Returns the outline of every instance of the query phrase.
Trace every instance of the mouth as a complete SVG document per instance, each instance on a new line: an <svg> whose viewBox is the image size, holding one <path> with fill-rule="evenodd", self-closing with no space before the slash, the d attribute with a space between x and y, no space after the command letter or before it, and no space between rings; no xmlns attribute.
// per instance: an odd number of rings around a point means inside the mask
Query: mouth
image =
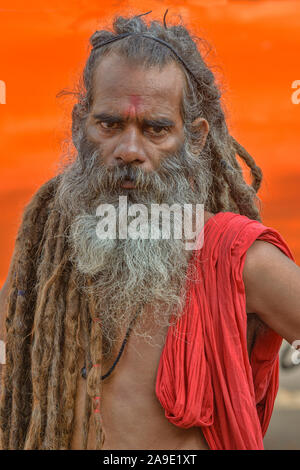
<svg viewBox="0 0 300 470"><path fill-rule="evenodd" d="M135 189L136 187L133 181L129 179L125 179L121 184L121 187L125 189Z"/></svg>

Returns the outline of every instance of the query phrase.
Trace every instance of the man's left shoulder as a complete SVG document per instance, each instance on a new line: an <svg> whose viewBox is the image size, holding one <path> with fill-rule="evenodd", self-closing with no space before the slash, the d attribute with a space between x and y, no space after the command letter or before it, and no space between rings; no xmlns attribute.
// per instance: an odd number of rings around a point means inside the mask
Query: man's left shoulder
<svg viewBox="0 0 300 470"><path fill-rule="evenodd" d="M280 275L281 268L285 268L295 264L291 259L282 252L283 251L273 244L267 241L256 239L247 250L243 270L243 277L245 283L257 282L260 278L263 282L263 277L272 273L276 272Z"/></svg>
<svg viewBox="0 0 300 470"><path fill-rule="evenodd" d="M290 342L295 339L294 334L299 338L300 332L300 300L299 296L300 282L300 269L294 261L273 244L262 240L256 240L247 251L243 271L243 279L245 287L247 312L252 312L257 313L261 320Z"/></svg>

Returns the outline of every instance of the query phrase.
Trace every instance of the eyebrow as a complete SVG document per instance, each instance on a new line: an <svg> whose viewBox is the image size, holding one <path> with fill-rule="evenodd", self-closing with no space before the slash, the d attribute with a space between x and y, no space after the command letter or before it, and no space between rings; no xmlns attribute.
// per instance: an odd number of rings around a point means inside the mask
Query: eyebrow
<svg viewBox="0 0 300 470"><path fill-rule="evenodd" d="M93 114L93 119L97 120L112 124L116 123L120 124L125 122L127 120L122 117L123 116L118 115L114 115L106 113L100 113L96 114ZM159 118L155 119L143 119L142 121L143 125L151 127L175 127L175 122L167 118Z"/></svg>

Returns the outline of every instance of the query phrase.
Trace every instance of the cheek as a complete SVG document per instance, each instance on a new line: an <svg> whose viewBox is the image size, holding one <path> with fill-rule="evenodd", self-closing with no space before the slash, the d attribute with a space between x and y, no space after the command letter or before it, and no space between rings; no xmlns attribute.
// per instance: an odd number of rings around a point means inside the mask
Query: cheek
<svg viewBox="0 0 300 470"><path fill-rule="evenodd" d="M162 142L159 146L159 150L164 154L168 155L168 154L177 152L181 147L184 142L184 138L183 133L178 133L170 135L164 142Z"/></svg>
<svg viewBox="0 0 300 470"><path fill-rule="evenodd" d="M107 160L107 155L111 155L113 151L114 146L113 141L113 139L108 139L102 136L101 133L96 125L88 125L86 128L86 137L88 141L96 149L100 150L101 152L101 157L103 160Z"/></svg>
<svg viewBox="0 0 300 470"><path fill-rule="evenodd" d="M90 124L89 123L86 127L86 135L87 139L95 143L99 143L103 141L102 140L98 129L97 126Z"/></svg>

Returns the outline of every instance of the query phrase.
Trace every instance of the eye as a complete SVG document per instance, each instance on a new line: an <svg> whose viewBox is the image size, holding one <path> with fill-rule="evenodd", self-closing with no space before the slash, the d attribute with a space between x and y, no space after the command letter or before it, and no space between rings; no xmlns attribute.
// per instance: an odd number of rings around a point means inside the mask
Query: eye
<svg viewBox="0 0 300 470"><path fill-rule="evenodd" d="M149 133L155 136L162 136L166 134L169 130L169 128L168 127L154 126L150 126L147 128Z"/></svg>
<svg viewBox="0 0 300 470"><path fill-rule="evenodd" d="M111 122L99 121L95 123L99 125L106 130L117 129L119 125L119 123L115 122Z"/></svg>

